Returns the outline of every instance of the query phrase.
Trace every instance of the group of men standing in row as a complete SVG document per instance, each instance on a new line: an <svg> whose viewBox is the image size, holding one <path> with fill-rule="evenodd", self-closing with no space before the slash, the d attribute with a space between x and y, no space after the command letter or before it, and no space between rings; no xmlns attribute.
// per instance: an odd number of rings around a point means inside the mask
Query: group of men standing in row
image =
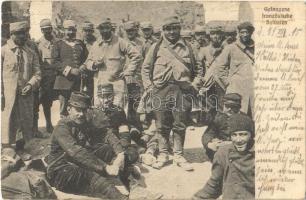
<svg viewBox="0 0 306 200"><path fill-rule="evenodd" d="M68 192L77 192L86 191L97 197L104 195L109 198L126 198L103 177L107 175L118 175L125 183L128 176L137 174L133 165L138 159L138 153L144 153L143 159L156 169L162 169L169 161L169 151L174 152L173 163L187 171L193 171L192 165L184 158L183 151L186 129L189 124L190 113L195 105L187 97L197 97L199 93L208 97L216 96L217 104L208 111L215 109L213 120L209 121L209 141L203 135L203 144L207 152L211 151L211 159L222 141L217 130L221 130L220 123L228 123L229 116L224 118L218 116L238 114L233 123L238 131L250 131L249 138L245 143L237 142L245 152L245 147L251 148L250 142L255 135L248 117L238 113L242 112L252 117L253 111L253 80L252 69L254 62L254 41L250 38L255 28L248 22L241 23L237 28L239 36L236 42L233 31L229 31L226 40L223 27L216 24L196 27L193 42L181 35L181 21L175 16L163 19L162 37L157 40L153 36L153 26L147 21L140 25L144 38L140 38L136 22L128 21L123 25L127 38L122 38L115 34L115 29L110 19L105 17L97 27L101 37L95 39L93 23L84 22L82 29L84 35L84 39L76 39L77 25L73 20L64 20L64 38L60 40L54 37L50 19L43 19L40 24L43 35L36 46L29 38L29 26L27 22L17 22L10 25L11 37L2 49L2 145L9 147L16 142L16 150L26 158L27 156L23 150L24 142L39 134L37 126L38 105L42 104L46 120L47 132L53 132L51 150L48 160L48 177L51 183L61 190ZM61 119L54 130L51 120L51 107L56 95L60 101L60 111ZM156 131L153 137L144 139L143 135L144 127L152 122L155 118ZM159 194L151 194L140 192L152 198L160 198ZM173 132L173 148L169 143L170 132ZM138 151L130 147L132 139L137 145ZM227 135L224 140L229 141L232 134L225 131ZM16 133L21 133L22 139L16 140ZM136 112L144 108L142 113Z"/></svg>

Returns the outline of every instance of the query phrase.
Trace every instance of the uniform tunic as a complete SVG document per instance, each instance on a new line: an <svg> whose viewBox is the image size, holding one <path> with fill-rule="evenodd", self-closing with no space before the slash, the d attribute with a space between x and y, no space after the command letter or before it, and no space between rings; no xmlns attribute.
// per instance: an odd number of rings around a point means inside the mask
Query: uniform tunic
<svg viewBox="0 0 306 200"><path fill-rule="evenodd" d="M51 41L46 40L43 36L38 42L38 50L40 58L40 64L42 72L42 80L40 94L40 102L50 105L51 107L54 96L53 88L56 76L56 62L57 64L59 58L59 54L58 50L55 45L59 41L54 36Z"/></svg>
<svg viewBox="0 0 306 200"><path fill-rule="evenodd" d="M93 67L95 63L99 61L101 63L99 66L95 66L98 68L94 75L94 96L97 97L97 86L101 84L108 83L112 83L114 86L114 97L115 95L114 103L120 107L124 107L124 97L126 90L125 83L123 78L132 77L136 74L137 69L142 61L142 57L137 49L131 44L127 41L114 35L108 40L98 39L94 44L91 49L85 64L88 69L94 71ZM129 61L128 65L125 65L126 61L126 57L128 57L130 61Z"/></svg>
<svg viewBox="0 0 306 200"><path fill-rule="evenodd" d="M251 118L254 113L254 82L253 78L254 58L254 44L247 46L243 45L239 40L234 43L227 46L225 48L216 61L215 67L216 66L214 75L219 79L226 88L226 93L237 93L242 96L241 111L248 114Z"/></svg>
<svg viewBox="0 0 306 200"><path fill-rule="evenodd" d="M85 60L88 54L88 52L85 45L84 45L82 41L78 40L72 41L74 42L69 42L65 40L61 40L57 42L56 49L57 47L56 52L59 53L58 58L57 68L58 72L54 85L54 89L59 90L75 90L79 91L80 89L80 77L76 77L66 72L67 68L68 70L67 66L78 69L80 66Z"/></svg>
<svg viewBox="0 0 306 200"><path fill-rule="evenodd" d="M228 131L228 123L229 115L226 114L221 112L217 112L217 113L213 120L209 123L208 127L205 131L202 137L202 143L204 147L209 158L212 160L215 152L208 148L208 143L212 142L212 140L216 138L221 140L224 141L230 141L230 135Z"/></svg>
<svg viewBox="0 0 306 200"><path fill-rule="evenodd" d="M108 128L108 121L103 117L104 115L99 112L93 114L99 114L99 119L95 122L90 121L91 126L82 126L76 124L68 118L61 119L53 132L51 140L51 151L47 158L48 167L47 172L51 185L64 192L80 194L86 194L90 196L102 198L108 198L123 199L125 198L106 177L106 173L105 168L117 154L123 151L120 143ZM92 126L94 124L99 124L99 127ZM88 111L92 114L97 111ZM105 135L103 129L107 130Z"/></svg>
<svg viewBox="0 0 306 200"><path fill-rule="evenodd" d="M15 142L16 130L19 127L25 139L28 140L32 137L33 117L33 93L26 95L21 95L21 91L25 85L29 84L32 86L32 90L38 90L41 78L41 74L38 55L31 48L26 45L21 48L24 62L23 66L19 66L17 60L18 46L10 39L2 48L1 58L2 62L2 79L1 83L2 87L2 94L5 99L5 106L2 115L2 144L10 144Z"/></svg>
<svg viewBox="0 0 306 200"><path fill-rule="evenodd" d="M216 153L213 162L212 169L212 173L210 178L206 184L203 189L199 190L194 196L194 199L217 199L221 194L223 199L255 199L255 157L254 146L250 149L243 153L238 152L235 148L233 144L228 144L220 148Z"/></svg>
<svg viewBox="0 0 306 200"><path fill-rule="evenodd" d="M153 96L159 98L151 98L154 108L156 119L156 125L159 143L159 149L160 153L168 153L169 132L172 130L174 135L174 154L179 155L183 155L183 149L187 118L187 113L191 108L190 99L184 98L192 93L191 81L196 81L201 79L202 71L198 63L195 58L192 58L192 53L183 39L179 39L175 44L172 44L164 38L160 46L156 56L155 62L153 56L157 43L153 44L148 53L144 62L142 70L142 76L144 88L154 87L152 91ZM170 51L174 51L186 64L184 64Z"/></svg>

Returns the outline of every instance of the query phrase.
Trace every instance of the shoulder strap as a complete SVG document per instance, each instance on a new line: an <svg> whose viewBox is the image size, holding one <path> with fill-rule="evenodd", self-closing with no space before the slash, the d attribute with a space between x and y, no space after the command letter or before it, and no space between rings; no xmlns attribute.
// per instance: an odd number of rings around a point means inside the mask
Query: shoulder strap
<svg viewBox="0 0 306 200"><path fill-rule="evenodd" d="M189 55L191 63L191 79L193 80L195 77L195 71L196 61L195 56L193 50L193 49L189 43L184 40L185 43L189 51Z"/></svg>
<svg viewBox="0 0 306 200"><path fill-rule="evenodd" d="M237 44L235 45L245 54L251 59L252 63L256 62L254 60L254 59L253 55L249 54L251 53L245 49L243 49Z"/></svg>

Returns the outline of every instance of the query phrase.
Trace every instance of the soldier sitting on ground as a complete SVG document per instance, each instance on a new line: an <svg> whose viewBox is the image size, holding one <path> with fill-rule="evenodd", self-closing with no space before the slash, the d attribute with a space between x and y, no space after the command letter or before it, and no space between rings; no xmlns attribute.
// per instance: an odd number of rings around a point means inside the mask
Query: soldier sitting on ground
<svg viewBox="0 0 306 200"><path fill-rule="evenodd" d="M144 152L145 150L143 146L146 146L145 141L143 141L140 137L133 135L135 134L130 134L130 125L127 120L126 115L123 109L123 108L113 104L114 98L114 89L112 84L108 83L104 84L100 84L98 87L97 96L95 99L95 107L96 107L104 113L108 117L110 124L111 127L113 131L117 136L119 139L120 137L121 145L125 148L131 145L131 140L134 140L136 144L143 144L138 147L139 152Z"/></svg>
<svg viewBox="0 0 306 200"><path fill-rule="evenodd" d="M254 158L255 160L254 143L254 122L246 115L238 113L232 115L228 121L229 127L229 131L232 143L226 145L222 147L217 151L213 161L211 177L206 184L205 187L196 193L193 198L194 200L205 199L217 199L221 194L223 199L255 199L255 182L254 178L255 172L255 165Z"/></svg>
<svg viewBox="0 0 306 200"><path fill-rule="evenodd" d="M109 177L113 176L117 177L125 183L131 177L129 168L127 164L132 153L124 150L119 141L113 133L104 114L97 109L89 109L90 103L90 97L81 93L73 92L70 98L68 108L68 116L60 120L53 132L51 142L51 151L47 158L48 167L47 170L47 175L52 186L61 191L69 193L84 194L95 197L111 199L127 199L128 197L120 192L110 180ZM141 187L139 187L136 181L129 183L130 197L138 198L142 199L146 197L150 199L157 199L161 196L149 193ZM105 134L104 129L106 134L103 141L97 136ZM138 193L142 197L137 197Z"/></svg>
<svg viewBox="0 0 306 200"><path fill-rule="evenodd" d="M239 94L235 93L229 93L224 96L224 112L218 111L213 119L209 124L202 137L202 143L206 152L207 155L212 162L215 153L220 147L225 145L229 143L230 141L230 135L228 127L228 121L230 116L235 113L239 113L240 112L241 104L241 97Z"/></svg>

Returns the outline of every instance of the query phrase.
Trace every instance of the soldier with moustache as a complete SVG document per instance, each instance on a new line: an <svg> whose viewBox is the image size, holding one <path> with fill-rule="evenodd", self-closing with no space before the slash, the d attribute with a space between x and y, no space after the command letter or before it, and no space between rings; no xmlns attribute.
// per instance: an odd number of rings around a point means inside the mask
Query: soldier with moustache
<svg viewBox="0 0 306 200"><path fill-rule="evenodd" d="M80 66L83 64L87 57L88 53L87 49L84 43L80 40L76 39L76 33L77 29L75 21L71 20L65 20L63 24L65 35L63 39L57 42L56 51L59 52L57 66L57 74L54 85L54 89L57 91L60 102L60 113L61 117L68 115L67 109L68 101L72 91L81 91L81 76L82 70L81 72Z"/></svg>

